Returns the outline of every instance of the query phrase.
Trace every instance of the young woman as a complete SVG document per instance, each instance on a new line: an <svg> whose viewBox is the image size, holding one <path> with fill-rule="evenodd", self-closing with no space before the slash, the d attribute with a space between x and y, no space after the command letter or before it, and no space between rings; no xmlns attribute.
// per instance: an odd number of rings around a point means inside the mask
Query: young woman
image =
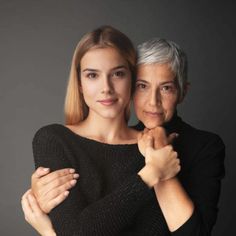
<svg viewBox="0 0 236 236"><path fill-rule="evenodd" d="M42 212L30 191L25 194L22 199L22 204L26 219L41 235L138 235L154 235L160 232L169 232L161 211L153 187L160 182L174 177L180 169L177 153L168 145L157 150L153 148L153 138L147 133L140 137L139 147L145 158L140 154L137 144L138 131L127 127L130 98L134 89L135 79L136 55L132 44L126 36L112 27L105 26L99 28L84 36L78 44L73 57L65 104L66 126L55 124L41 128L36 134L33 141L33 149L36 166L48 166L52 171L64 168L73 168L69 176L74 176L73 170L80 174L80 180L70 192L66 200L50 211L49 216ZM60 185L63 178L59 179L52 175L50 181L42 184ZM168 143L168 139L164 136L166 144Z"/></svg>
<svg viewBox="0 0 236 236"><path fill-rule="evenodd" d="M224 175L224 160L225 150L223 142L217 135L196 129L184 122L177 114L177 105L182 102L186 94L188 85L187 74L187 59L185 53L173 42L163 39L154 39L141 44L138 48L138 67L136 85L134 96L134 105L137 116L141 122L135 128L142 131L146 126L150 131L145 130L139 142L139 146L142 152L142 144L147 137L151 135L155 137L154 148L161 148L170 142L167 138L165 132L168 134L175 132L179 134L178 138L173 142L174 149L177 151L181 161L181 170L176 177L160 182L153 187L158 201L159 209L159 213L150 211L150 217L149 222L151 226L156 225L160 225L157 227L149 227L148 230L144 227L139 227L140 232L134 235L166 235L183 236L187 235L196 236L201 236L210 235L213 227L216 221L218 209L217 206L219 198L221 185L221 180ZM66 197L67 190L72 187L70 180L74 185L73 174L68 174L69 169L59 170L51 173L40 168L32 175L32 189L42 210L47 213L63 201ZM165 222L168 227L158 230ZM42 218L47 217L42 213ZM38 212L42 212L38 207ZM56 181L60 181L59 185Z"/></svg>

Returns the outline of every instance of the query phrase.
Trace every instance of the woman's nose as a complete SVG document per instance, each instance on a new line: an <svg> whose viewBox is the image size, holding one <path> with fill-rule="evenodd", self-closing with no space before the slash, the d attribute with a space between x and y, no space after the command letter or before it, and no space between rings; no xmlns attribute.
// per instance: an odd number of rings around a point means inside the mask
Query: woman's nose
<svg viewBox="0 0 236 236"><path fill-rule="evenodd" d="M160 93L157 89L157 91L152 91L149 97L149 105L152 106L156 106L161 104L161 98Z"/></svg>
<svg viewBox="0 0 236 236"><path fill-rule="evenodd" d="M102 82L102 93L112 93L114 89L113 90L113 86L109 77L109 75L108 77L107 75L103 77Z"/></svg>

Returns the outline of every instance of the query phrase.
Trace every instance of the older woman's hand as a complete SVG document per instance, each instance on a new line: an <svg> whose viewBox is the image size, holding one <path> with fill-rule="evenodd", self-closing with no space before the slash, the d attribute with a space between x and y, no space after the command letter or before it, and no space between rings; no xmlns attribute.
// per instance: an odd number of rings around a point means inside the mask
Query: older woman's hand
<svg viewBox="0 0 236 236"><path fill-rule="evenodd" d="M139 133L138 138L138 144L139 150L143 156L145 156L145 152L148 142L148 138L149 136L153 137L154 141L154 149L158 149L173 143L173 140L179 135L176 133L172 133L168 136L167 136L164 128L162 127L157 127L155 128L150 130L146 128L145 127L144 131Z"/></svg>
<svg viewBox="0 0 236 236"><path fill-rule="evenodd" d="M76 183L79 175L75 173L75 170L68 168L59 170L49 173L49 168L44 168L40 167L32 174L31 183L31 188L34 195L40 207L43 212L48 213L54 208L58 205L65 200L69 193L68 190L72 188Z"/></svg>
<svg viewBox="0 0 236 236"><path fill-rule="evenodd" d="M154 139L154 149L158 149L170 144L172 144L174 140L178 135L177 133L172 133L167 136L166 132L164 128L160 126L157 127L153 129L149 130L148 135L151 135Z"/></svg>
<svg viewBox="0 0 236 236"><path fill-rule="evenodd" d="M37 230L40 235L45 236L55 236L56 234L54 231L51 221L47 214L46 214L42 211L38 205L36 200L30 188L22 197L22 198L21 202L23 211L25 216L25 220L36 230Z"/></svg>
<svg viewBox="0 0 236 236"><path fill-rule="evenodd" d="M171 178L175 176L180 170L180 160L176 157L178 156L177 152L174 151L172 146L168 145L162 148L158 149L154 149L154 140L152 136L147 136L146 142L145 159L145 165L138 174L139 174L145 183L150 187L152 187L161 181L170 179Z"/></svg>

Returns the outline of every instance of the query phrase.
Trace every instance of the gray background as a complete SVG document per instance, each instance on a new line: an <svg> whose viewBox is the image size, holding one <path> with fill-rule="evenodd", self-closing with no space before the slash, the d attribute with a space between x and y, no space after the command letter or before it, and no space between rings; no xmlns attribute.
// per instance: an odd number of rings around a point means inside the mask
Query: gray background
<svg viewBox="0 0 236 236"><path fill-rule="evenodd" d="M43 125L56 122L63 123L63 104L66 84L73 51L76 44L83 34L103 24L113 25L128 35L136 44L155 36L171 39L181 45L187 53L189 58L189 78L191 82L191 89L179 112L185 120L196 127L218 133L223 139L227 147L226 166L227 175L223 182L218 221L214 229L214 236L227 235L236 235L236 230L234 225L236 192L235 191L235 145L236 135L235 91L236 87L235 76L235 19L235 1L203 1L143 0L89 0L85 1L39 0L0 0L0 147L1 156L0 173L1 186L0 203L0 235L37 235L25 222L21 211L20 200L22 193L29 187L31 174L33 170L33 161L31 147L31 142L34 132Z"/></svg>

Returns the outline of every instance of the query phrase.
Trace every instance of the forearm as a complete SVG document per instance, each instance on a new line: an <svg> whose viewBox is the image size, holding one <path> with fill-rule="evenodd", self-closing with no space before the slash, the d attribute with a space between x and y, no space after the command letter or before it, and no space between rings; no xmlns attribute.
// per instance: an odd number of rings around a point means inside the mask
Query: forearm
<svg viewBox="0 0 236 236"><path fill-rule="evenodd" d="M77 187L72 190L68 198L63 204L52 210L50 216L56 232L60 235L69 230L75 235L103 235L101 236L110 235L115 235L122 231L130 222L141 207L153 197L145 183L137 176L133 176L117 189L103 198L87 206L83 206L84 202L81 195L76 191ZM65 214L66 215L71 217L64 218Z"/></svg>
<svg viewBox="0 0 236 236"><path fill-rule="evenodd" d="M57 235L53 229L50 231L46 232L43 234L41 235L44 236L57 236Z"/></svg>
<svg viewBox="0 0 236 236"><path fill-rule="evenodd" d="M176 230L184 224L191 216L194 210L194 205L192 201L177 178L177 177L161 182L160 182L154 186L155 193L160 206L168 226L171 232Z"/></svg>

